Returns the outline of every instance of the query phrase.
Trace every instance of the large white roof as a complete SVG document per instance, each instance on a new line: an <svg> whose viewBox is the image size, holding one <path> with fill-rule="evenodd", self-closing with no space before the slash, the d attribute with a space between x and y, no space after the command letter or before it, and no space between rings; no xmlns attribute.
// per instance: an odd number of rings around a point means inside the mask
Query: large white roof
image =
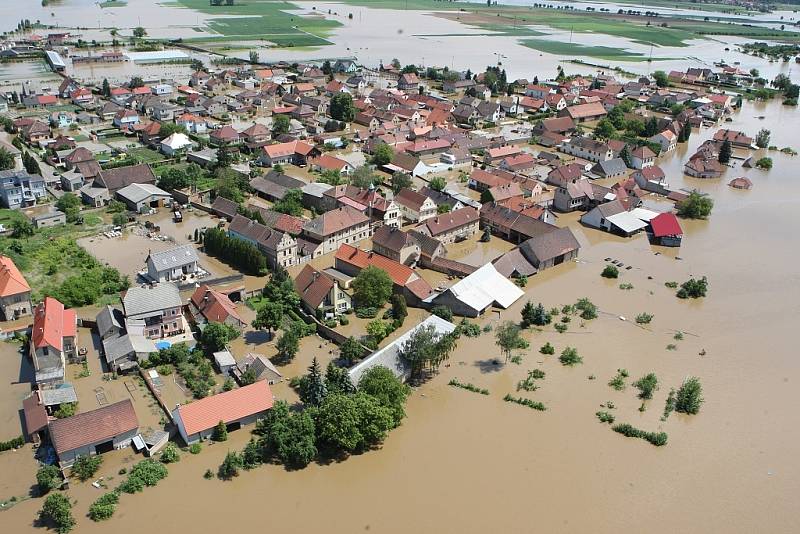
<svg viewBox="0 0 800 534"><path fill-rule="evenodd" d="M643 221L648 222L659 214L658 212L644 208L638 207L633 209L630 213L635 217Z"/></svg>
<svg viewBox="0 0 800 534"><path fill-rule="evenodd" d="M405 343L417 329L431 325L438 334L443 335L455 331L455 325L435 315L431 315L414 328L399 337L394 342L375 352L350 369L349 374L352 383L357 385L362 375L368 370L376 366L382 366L388 368L397 377L403 379L408 377L410 370L405 361L400 358L399 353Z"/></svg>
<svg viewBox="0 0 800 534"><path fill-rule="evenodd" d="M608 221L622 230L627 233L633 233L646 227L648 224L629 212L624 211L619 213L605 217Z"/></svg>
<svg viewBox="0 0 800 534"><path fill-rule="evenodd" d="M492 263L488 263L452 286L449 290L456 298L476 310L482 310L494 303L503 308L508 308L525 293L507 278L498 272Z"/></svg>

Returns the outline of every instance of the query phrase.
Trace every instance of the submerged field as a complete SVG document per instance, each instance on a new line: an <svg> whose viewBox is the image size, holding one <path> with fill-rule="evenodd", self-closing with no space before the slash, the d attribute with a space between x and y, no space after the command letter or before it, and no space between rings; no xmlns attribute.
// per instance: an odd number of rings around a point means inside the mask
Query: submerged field
<svg viewBox="0 0 800 534"><path fill-rule="evenodd" d="M331 44L326 38L332 29L340 25L337 21L327 20L322 16L301 16L288 13L299 8L290 2L268 0L252 1L245 4L210 6L208 0L176 0L179 5L211 15L220 14L221 18L213 18L208 24L208 29L221 35L217 37L198 37L192 41L229 41L261 39L270 41L281 47L312 46L319 46Z"/></svg>

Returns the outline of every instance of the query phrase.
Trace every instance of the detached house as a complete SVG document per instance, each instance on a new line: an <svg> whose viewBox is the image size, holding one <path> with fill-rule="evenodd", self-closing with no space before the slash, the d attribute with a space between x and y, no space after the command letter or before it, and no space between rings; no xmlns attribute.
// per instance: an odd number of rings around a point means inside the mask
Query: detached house
<svg viewBox="0 0 800 534"><path fill-rule="evenodd" d="M231 237L247 241L255 245L266 257L268 266L274 268L279 265L283 267L289 267L297 263L298 245L297 240L288 233L273 229L239 214L233 217L228 229L228 233Z"/></svg>
<svg viewBox="0 0 800 534"><path fill-rule="evenodd" d="M640 146L631 151L631 164L634 169L643 169L655 165L656 154L647 146Z"/></svg>
<svg viewBox="0 0 800 534"><path fill-rule="evenodd" d="M28 283L11 258L4 256L0 256L0 313L2 313L2 320L7 321L14 320L20 317L32 314L31 289Z"/></svg>
<svg viewBox="0 0 800 534"><path fill-rule="evenodd" d="M51 297L47 297L35 309L30 345L30 354L35 370L35 383L41 385L55 385L63 383L66 361L76 357L77 324L77 316L74 310L65 308L61 302Z"/></svg>
<svg viewBox="0 0 800 534"><path fill-rule="evenodd" d="M197 252L193 245L188 244L179 246L160 252L150 253L146 260L147 274L149 279L156 282L163 282L180 281L188 275L192 275L197 273L199 269Z"/></svg>
<svg viewBox="0 0 800 534"><path fill-rule="evenodd" d="M339 282L325 273L318 270L307 264L294 280L295 289L300 296L303 306L310 313L322 318L340 315L350 309L352 305L350 296L340 287Z"/></svg>
<svg viewBox="0 0 800 534"><path fill-rule="evenodd" d="M448 244L467 239L478 232L480 219L479 211L471 207L465 207L456 211L439 215L429 219L416 228L420 232L440 240L443 244Z"/></svg>
<svg viewBox="0 0 800 534"><path fill-rule="evenodd" d="M302 141L295 140L288 142L269 145L262 147L261 152L257 160L258 164L266 166L273 166L276 164L294 164L300 166L304 166L309 158L320 155L320 152L314 146Z"/></svg>
<svg viewBox="0 0 800 534"><path fill-rule="evenodd" d="M648 139L648 141L661 145L661 153L663 154L670 151L675 149L677 146L677 137L673 131L669 130L665 130L653 136Z"/></svg>

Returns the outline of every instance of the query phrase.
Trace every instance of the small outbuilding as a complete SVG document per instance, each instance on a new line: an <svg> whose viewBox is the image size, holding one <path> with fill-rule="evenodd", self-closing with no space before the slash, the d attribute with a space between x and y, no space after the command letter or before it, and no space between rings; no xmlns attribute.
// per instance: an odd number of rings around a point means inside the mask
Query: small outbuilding
<svg viewBox="0 0 800 534"><path fill-rule="evenodd" d="M659 245L677 247L681 245L683 232L676 215L670 212L666 212L658 215L650 220L650 224L654 243Z"/></svg>
<svg viewBox="0 0 800 534"><path fill-rule="evenodd" d="M456 315L468 317L476 317L482 314L490 307L494 305L504 309L509 307L525 294L521 289L498 271L493 264L487 263L440 294L432 299L432 306L442 305L448 307Z"/></svg>
<svg viewBox="0 0 800 534"><path fill-rule="evenodd" d="M129 209L138 213L143 213L148 211L152 208L157 208L166 205L171 198L169 193L151 184L141 183L135 183L119 189L116 193L117 198L126 204Z"/></svg>

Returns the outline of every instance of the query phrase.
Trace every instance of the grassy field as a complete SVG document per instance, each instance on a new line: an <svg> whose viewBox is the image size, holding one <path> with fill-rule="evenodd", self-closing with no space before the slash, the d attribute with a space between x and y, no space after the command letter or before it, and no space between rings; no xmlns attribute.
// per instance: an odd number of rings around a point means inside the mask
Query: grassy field
<svg viewBox="0 0 800 534"><path fill-rule="evenodd" d="M98 4L102 8L106 8L123 7L127 5L127 2L123 0L106 0Z"/></svg>
<svg viewBox="0 0 800 534"><path fill-rule="evenodd" d="M151 149L143 147L128 149L128 154L132 157L137 160L138 163L156 163L166 158L162 154Z"/></svg>
<svg viewBox="0 0 800 534"><path fill-rule="evenodd" d="M647 55L627 51L617 48L601 46L589 46L576 43L571 43L542 39L526 39L519 42L524 46L543 52L556 55L571 56L585 56L612 61L647 61Z"/></svg>
<svg viewBox="0 0 800 534"><path fill-rule="evenodd" d="M0 254L9 256L23 273L33 290L33 300L37 301L46 295L54 295L69 304L86 304L84 297L88 294L90 299L97 302L109 295L113 299L118 290L118 279L112 275L94 258L76 243L76 239L98 232L102 227L103 220L97 213L85 213L84 223L80 225L70 224L39 230L31 237L16 239L9 237L0 237ZM9 214L6 209L0 212L0 220L12 220L22 214ZM80 296L76 291L83 285L91 286L88 291L83 286Z"/></svg>
<svg viewBox="0 0 800 534"><path fill-rule="evenodd" d="M281 47L306 46L319 46L332 44L324 38L340 23L332 20L326 20L322 15L302 17L286 12L298 9L293 3L277 0L250 0L245 3L228 6L210 6L208 0L177 0L178 4L188 8L210 14L229 15L236 15L238 18L222 18L212 19L208 25L208 29L219 34L219 37L200 37L189 40L193 42L208 41L228 41L261 39L270 41Z"/></svg>

